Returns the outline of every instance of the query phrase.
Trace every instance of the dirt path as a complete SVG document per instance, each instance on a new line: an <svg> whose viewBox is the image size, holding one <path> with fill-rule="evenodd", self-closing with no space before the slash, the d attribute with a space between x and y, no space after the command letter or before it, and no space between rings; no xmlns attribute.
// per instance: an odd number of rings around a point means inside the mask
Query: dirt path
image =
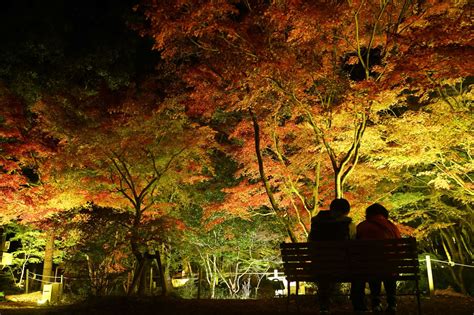
<svg viewBox="0 0 474 315"><path fill-rule="evenodd" d="M286 314L286 299L252 300L193 300L153 298L133 299L121 297L115 298L105 298L72 305L48 307L38 307L31 304L8 302L0 303L0 315L8 315L12 314L23 315L77 315L82 314L99 315L118 315L122 314L133 315L146 315L150 314L171 315L271 315ZM422 303L423 315L474 315L474 298L457 296L436 296L432 298L423 298ZM401 297L399 301L398 315L416 315L416 300L411 297ZM313 299L301 301L300 315L318 314L318 308ZM353 314L349 301L340 301L334 308L332 314L337 315L344 315ZM290 313L296 314L295 304L290 306Z"/></svg>

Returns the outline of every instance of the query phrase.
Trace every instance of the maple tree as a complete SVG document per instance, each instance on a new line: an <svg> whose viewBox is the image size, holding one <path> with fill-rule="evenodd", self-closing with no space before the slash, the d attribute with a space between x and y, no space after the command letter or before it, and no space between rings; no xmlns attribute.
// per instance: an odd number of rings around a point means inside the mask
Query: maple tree
<svg viewBox="0 0 474 315"><path fill-rule="evenodd" d="M41 180L39 169L40 161L52 155L55 146L48 143L49 139L36 129L35 123L27 118L29 114L27 109L20 100L10 93L6 87L1 87L0 129L0 164L0 188L2 192L0 199L3 211L2 212L1 223L6 224L12 219L16 218L27 208L34 205L38 201L42 199L38 194L45 190L39 185Z"/></svg>
<svg viewBox="0 0 474 315"><path fill-rule="evenodd" d="M9 239L10 242L19 242L19 248L12 253L13 257L13 264L7 267L11 273L16 286L19 287L24 287L26 272L26 268L29 263L40 263L44 256L44 239L42 236L40 231L31 229L31 228L18 225L10 226L6 228L10 234L14 233L14 236Z"/></svg>
<svg viewBox="0 0 474 315"><path fill-rule="evenodd" d="M4 201L12 210L12 218L22 217L23 222L44 221L48 215L83 205L88 201L94 201L98 204L111 206L135 213L135 223L129 227L133 235L129 239L141 265L146 249L146 239L153 236L160 225L149 224L176 208L180 197L180 187L201 179L199 175L205 162L201 163L205 155L202 145L212 138L212 133L190 122L180 112L180 106L170 98L165 102L166 73L152 78L144 78L145 70L138 74L131 73L143 65L139 62L132 61L139 52L132 52L130 44L139 45L126 33L127 45L121 39L111 44L112 49L106 53L93 47L92 51L86 47L80 57L71 56L67 52L68 45L75 37L62 40L61 34L51 34L51 41L41 46L42 33L39 29L39 41L35 38L15 43L21 53L14 55L2 49L0 53L9 64L9 70L1 73L2 79L8 83L11 94L17 94L17 106L24 116L29 116L32 125L38 127L34 131L49 140L54 152L41 160L37 156L34 172L42 180L25 191L31 199L23 208L23 212L9 200ZM22 158L22 168L29 154L20 152L38 144L38 139L25 132L21 141L5 139L16 152L6 152L6 145L2 147L5 168ZM21 168L5 170L8 176L1 178L11 182L9 190L13 199L20 200L19 187L27 181L21 172ZM6 133L26 127L28 121L17 118L2 125ZM21 61L26 56L31 59L34 80L25 80ZM23 148L18 145L24 140L30 141ZM143 61L154 61L142 54ZM2 220L7 214L6 209L2 209ZM136 82L131 83L130 79L134 74ZM170 223L163 229L171 229ZM119 69L116 62L122 64ZM52 252L50 245L48 253Z"/></svg>
<svg viewBox="0 0 474 315"><path fill-rule="evenodd" d="M121 291L129 285L127 275L128 271L132 268L134 259L129 247L127 236L127 226L132 220L130 213L125 212L110 208L100 207L90 203L84 206L63 211L53 216L51 220L56 223L57 237L67 245L64 249L64 258L61 265L64 275L68 279L73 279L71 285L83 288L94 295L102 296Z"/></svg>
<svg viewBox="0 0 474 315"><path fill-rule="evenodd" d="M465 3L386 1L313 2L283 1L269 3L257 1L144 1L137 9L142 10L149 22L141 31L155 40L155 48L169 61L178 64L178 72L192 90L186 102L189 114L206 121L219 109L243 113L250 109L254 126L260 124L261 134L250 133L250 119L242 118L228 134L238 135L242 141L241 151L234 150L236 158L244 164L248 176L258 170L269 198L269 204L280 218L297 217L295 222L286 221L290 238L294 240L307 234L308 219L317 211L319 203L325 204L330 198L342 196L345 183L359 160L362 136L368 124L377 123L379 114L397 102L406 86L423 87L413 94L428 92L428 80L458 78L469 74L458 57L469 52L469 40L453 26L459 24L465 29L469 26L464 11ZM334 186L332 196L320 185L332 167ZM258 143L256 155L249 155L251 146L248 141ZM433 41L434 32L439 32L445 40ZM443 23L441 30L433 26ZM418 67L418 61L423 62L423 67ZM311 132L304 131L307 126Z"/></svg>
<svg viewBox="0 0 474 315"><path fill-rule="evenodd" d="M390 114L383 118L384 124L380 125L378 132L387 135L383 138L374 134L367 135L375 141L366 167L370 169L374 168L379 171L378 177L371 177L378 192L393 208L397 220L411 227L411 233L418 238L426 241L426 248L450 261L456 261L462 264L468 264L472 243L472 172L472 158L470 152L474 143L473 134L469 129L472 122L472 115L469 110L472 105L471 89L469 81L462 81L443 87L444 93L434 93L425 100L426 104L415 112L408 110L397 116ZM454 282L460 291L467 292L463 267L451 269ZM447 90L451 92L448 101L444 96Z"/></svg>
<svg viewBox="0 0 474 315"><path fill-rule="evenodd" d="M54 186L47 183L47 173L40 169L44 161L54 155L57 146L54 140L41 130L31 115L31 111L21 99L13 94L6 86L1 86L0 129L0 188L2 192L0 199L0 205L2 209L0 216L0 224L4 225L17 220L23 220L25 224L38 225L34 222L41 221L41 218L58 210L48 202L57 192ZM53 255L52 250L53 239L48 244L48 254L45 260L51 263L46 266L43 279L51 275Z"/></svg>
<svg viewBox="0 0 474 315"><path fill-rule="evenodd" d="M137 263L133 281L129 289L131 294L138 288L144 289L145 271L151 262L150 251L165 241L166 229L171 229L159 223L161 217L166 216L173 217L173 211L178 210L183 187L206 178L200 175L207 164L206 152L213 137L213 133L209 128L200 126L189 121L182 111L181 106L174 99L162 100L151 93L147 95L142 94L140 99L136 99L133 86L129 95L122 101L110 104L106 107L98 110L96 102L101 102L105 95L92 98L87 102L78 102L73 113L70 107L51 99L36 103L34 109L45 128L62 143L61 151L49 162L55 165L55 169L50 175L65 193L56 200L63 208L79 206L87 201L92 201L98 205L113 207L132 214L133 219L128 227L131 250Z"/></svg>
<svg viewBox="0 0 474 315"><path fill-rule="evenodd" d="M143 58L135 62L135 55L144 51L143 43L123 25L117 30L117 23L127 6L123 3L117 4L106 15L96 11L93 3L73 3L67 6L57 3L51 6L29 1L16 1L11 3L7 3L0 13L1 32L3 40L0 50L1 112L1 124L2 188L5 193L0 196L2 206L1 217L2 224L19 218L25 224L34 224L44 229L50 228L40 222L49 215L85 202L80 196L81 187L77 185L74 190L65 190L55 180L56 166L51 158L62 148L61 137L55 135L54 130L44 125L33 107L42 102L86 99L97 94L102 89L117 91L130 83L132 77L138 79L137 69L142 66L141 61L152 61L151 55L141 54ZM101 23L105 26L100 31L94 30L96 23L84 23L84 18L94 20L93 14L99 14ZM111 30L122 35L115 38L109 36ZM71 122L66 110L63 118ZM62 106L70 106L72 102L64 102ZM55 16L60 13L60 20ZM14 35L10 30L15 29Z"/></svg>
<svg viewBox="0 0 474 315"><path fill-rule="evenodd" d="M193 229L185 232L187 243L183 248L189 247L186 258L190 264L196 266L202 272L202 276L208 284L210 297L215 298L225 293L220 291L224 286L229 293L225 294L232 297L242 297L247 298L253 295L252 289L258 290L258 285L262 279L271 267L275 268L278 255L276 243L281 231L270 216L261 216L250 219L243 219L239 217L230 218L223 213L214 213L209 217L204 216L203 220L209 222L203 229ZM213 223L217 220L218 224Z"/></svg>

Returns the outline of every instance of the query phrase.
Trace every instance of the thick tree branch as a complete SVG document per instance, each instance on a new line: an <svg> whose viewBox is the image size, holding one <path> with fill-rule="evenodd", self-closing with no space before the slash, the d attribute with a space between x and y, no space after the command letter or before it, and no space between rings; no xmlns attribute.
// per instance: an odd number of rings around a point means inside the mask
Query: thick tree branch
<svg viewBox="0 0 474 315"><path fill-rule="evenodd" d="M277 217L277 218L281 218L277 213L281 212L275 199L268 180L265 174L260 148L260 144L259 127L257 118L254 112L249 108L249 112L253 122L254 132L254 136L255 148L257 157L260 176L263 183L268 197L274 211ZM296 242L297 240L295 236L291 230L288 225L283 222L285 226L288 234L292 242Z"/></svg>

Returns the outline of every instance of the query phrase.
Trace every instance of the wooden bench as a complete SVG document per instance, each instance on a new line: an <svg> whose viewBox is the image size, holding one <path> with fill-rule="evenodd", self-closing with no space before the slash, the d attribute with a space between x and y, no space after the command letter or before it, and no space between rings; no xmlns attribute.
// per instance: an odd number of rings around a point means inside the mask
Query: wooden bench
<svg viewBox="0 0 474 315"><path fill-rule="evenodd" d="M287 281L288 295L287 308L290 302L290 282L296 282L296 291L295 298L299 312L298 298L299 282L312 282L323 280L340 283L358 280L364 281L379 280L390 277L398 281L414 280L416 286L414 291L411 295L416 295L419 315L421 312L419 281L419 265L416 238L403 238L401 239L379 240L323 241L319 242L297 243L282 243L280 246L284 270Z"/></svg>

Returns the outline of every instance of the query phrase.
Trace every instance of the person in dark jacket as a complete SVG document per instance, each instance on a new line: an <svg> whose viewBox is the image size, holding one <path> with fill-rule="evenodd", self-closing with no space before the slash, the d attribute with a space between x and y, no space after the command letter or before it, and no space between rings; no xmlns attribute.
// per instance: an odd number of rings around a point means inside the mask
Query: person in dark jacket
<svg viewBox="0 0 474 315"><path fill-rule="evenodd" d="M386 208L378 203L374 203L366 209L366 220L357 225L356 238L364 240L388 239L401 238L401 235L398 229L388 218L388 212ZM374 311L379 312L383 310L381 304L380 295L382 282L383 282L387 297L387 302L388 306L387 311L394 312L396 311L396 281L393 279L385 279L377 281L370 281L369 284L371 294L372 308ZM363 311L367 310L365 303L365 296L364 292L365 286L365 282L353 282L351 288L352 302L355 311Z"/></svg>
<svg viewBox="0 0 474 315"><path fill-rule="evenodd" d="M353 239L355 236L355 226L348 214L350 210L350 203L345 199L335 199L331 202L329 211L327 210L320 211L316 216L312 218L310 233L308 237L308 241L313 242L323 241L346 240ZM335 283L324 281L320 281L317 283L318 289L318 294L321 314L329 312L330 298L336 287Z"/></svg>
<svg viewBox="0 0 474 315"><path fill-rule="evenodd" d="M345 199L341 198L339 199L335 199L331 202L329 211L325 210L320 211L311 221L311 229L308 238L309 241L321 241L344 240L354 239L356 234L356 228L352 220L348 215L350 211L350 203Z"/></svg>

